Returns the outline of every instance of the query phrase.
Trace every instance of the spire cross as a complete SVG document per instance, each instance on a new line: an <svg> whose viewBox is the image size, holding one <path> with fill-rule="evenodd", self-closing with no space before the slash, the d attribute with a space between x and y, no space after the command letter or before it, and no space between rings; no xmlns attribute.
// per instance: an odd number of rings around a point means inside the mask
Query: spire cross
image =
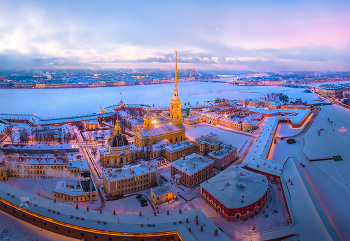
<svg viewBox="0 0 350 241"><path fill-rule="evenodd" d="M175 73L175 89L177 89L177 51L175 51L176 55L176 60Z"/></svg>

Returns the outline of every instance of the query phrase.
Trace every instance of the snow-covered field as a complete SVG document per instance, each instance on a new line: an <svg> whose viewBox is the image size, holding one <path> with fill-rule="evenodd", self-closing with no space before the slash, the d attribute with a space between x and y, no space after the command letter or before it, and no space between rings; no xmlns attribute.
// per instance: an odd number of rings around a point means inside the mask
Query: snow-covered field
<svg viewBox="0 0 350 241"><path fill-rule="evenodd" d="M135 104L143 104L168 105L173 94L174 84L171 83L167 84L143 85L102 88L42 89L0 89L0 103L1 101L0 113L35 114L43 118L66 117L92 113L100 111L100 107L110 106L119 102L120 98L119 92L123 92L123 99L124 103ZM312 94L303 92L303 88L292 88L276 86L237 86L226 83L204 82L181 82L178 84L179 92L179 96L182 102L189 102L193 104L215 99L218 97L222 98L239 99L260 98L263 94L275 92L276 93L283 93L294 99L299 98L310 103L316 97Z"/></svg>
<svg viewBox="0 0 350 241"><path fill-rule="evenodd" d="M296 135L300 133L304 128L305 127L312 116L312 114L311 114L302 126L298 128L293 128L290 123L280 123L276 131L276 136L281 137L286 137Z"/></svg>
<svg viewBox="0 0 350 241"><path fill-rule="evenodd" d="M305 153L310 159L327 157L331 157L337 155L341 155L344 160L350 160L350 137L349 139L350 131L350 112L344 108L337 106L333 105L331 106L323 106L321 111L318 115L316 119L313 124L305 135L305 144L304 149ZM320 135L318 135L318 130L320 130ZM328 117L329 119L331 122L328 121Z"/></svg>
<svg viewBox="0 0 350 241"><path fill-rule="evenodd" d="M250 138L250 137L243 135L238 134L223 130L214 127L208 126L198 126L198 127L191 129L186 130L186 136L189 140L193 141L197 138L211 133L212 132L218 135L218 140L223 142L225 144L230 144L235 147L239 150Z"/></svg>

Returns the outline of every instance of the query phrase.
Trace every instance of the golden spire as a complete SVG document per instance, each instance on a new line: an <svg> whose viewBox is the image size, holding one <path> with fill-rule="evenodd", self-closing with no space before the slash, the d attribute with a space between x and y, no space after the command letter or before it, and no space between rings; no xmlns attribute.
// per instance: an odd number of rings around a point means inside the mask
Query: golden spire
<svg viewBox="0 0 350 241"><path fill-rule="evenodd" d="M177 51L175 51L176 55L176 59L175 72L175 89L177 89Z"/></svg>
<svg viewBox="0 0 350 241"><path fill-rule="evenodd" d="M147 105L147 110L146 108L147 114L149 114L150 110L148 106Z"/></svg>
<svg viewBox="0 0 350 241"><path fill-rule="evenodd" d="M116 124L114 128L113 135L120 135L120 129L121 129L119 125L119 121L117 118L116 123Z"/></svg>

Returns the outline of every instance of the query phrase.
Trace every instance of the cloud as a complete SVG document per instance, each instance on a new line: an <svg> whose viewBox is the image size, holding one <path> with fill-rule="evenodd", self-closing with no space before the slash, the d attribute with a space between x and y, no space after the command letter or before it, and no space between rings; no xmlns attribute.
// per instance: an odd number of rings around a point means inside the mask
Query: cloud
<svg viewBox="0 0 350 241"><path fill-rule="evenodd" d="M156 68L161 67L165 68L174 61L174 49L179 51L179 63L187 67L191 65L201 68L265 68L278 70L282 68L318 70L323 69L343 70L349 67L350 37L347 33L350 22L350 15L346 12L350 7L349 1L265 1L248 1L244 2L234 1L188 1L184 2L148 1L119 2L115 1L94 2L72 1L63 0L57 3L46 1L0 1L0 68L73 68L120 67L125 65L137 67L141 64L156 64Z"/></svg>

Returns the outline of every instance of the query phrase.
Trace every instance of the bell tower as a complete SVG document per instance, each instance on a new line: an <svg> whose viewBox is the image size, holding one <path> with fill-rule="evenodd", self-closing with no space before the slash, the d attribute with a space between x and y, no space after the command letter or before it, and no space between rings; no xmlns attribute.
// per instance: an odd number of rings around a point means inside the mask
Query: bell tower
<svg viewBox="0 0 350 241"><path fill-rule="evenodd" d="M150 113L149 107L147 107L147 113L144 117L144 129L149 130L153 129L152 128L152 115Z"/></svg>
<svg viewBox="0 0 350 241"><path fill-rule="evenodd" d="M183 120L182 122L181 109L181 103L177 86L177 51L175 51L176 55L175 74L175 83L174 94L170 102L170 120L174 125L178 125L178 124L182 125Z"/></svg>

